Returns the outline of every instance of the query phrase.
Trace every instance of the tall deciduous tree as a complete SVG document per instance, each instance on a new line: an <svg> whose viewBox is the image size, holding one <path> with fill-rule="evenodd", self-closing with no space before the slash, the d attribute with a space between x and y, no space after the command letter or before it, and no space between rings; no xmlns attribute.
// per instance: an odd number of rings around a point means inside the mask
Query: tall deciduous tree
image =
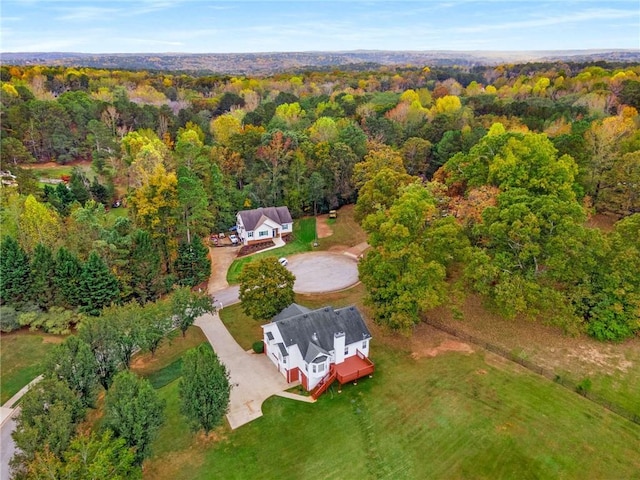
<svg viewBox="0 0 640 480"><path fill-rule="evenodd" d="M37 452L41 452L48 448L55 456L60 457L69 444L74 434L77 423L84 415L84 411L79 400L64 382L54 379L45 379L32 386L22 398L20 413L16 420L16 428L12 435L17 449L16 453L11 461L14 472L22 472L27 462L32 460Z"/></svg>
<svg viewBox="0 0 640 480"><path fill-rule="evenodd" d="M104 389L109 388L120 364L120 354L117 342L117 333L110 324L99 317L88 317L79 325L79 337L89 345L97 363L97 370L98 380Z"/></svg>
<svg viewBox="0 0 640 480"><path fill-rule="evenodd" d="M39 202L30 194L25 201L24 208L19 220L19 232L20 242L27 252L32 252L38 243L51 247L54 247L58 241L61 228L60 220L56 212Z"/></svg>
<svg viewBox="0 0 640 480"><path fill-rule="evenodd" d="M164 402L150 384L148 380L139 378L131 372L124 371L116 375L112 385L105 399L105 415L103 423L103 428L111 429L117 437L124 439L127 444L135 449L135 458L137 463L141 463L144 458L148 456L151 444L164 419Z"/></svg>
<svg viewBox="0 0 640 480"><path fill-rule="evenodd" d="M136 339L138 346L142 349L150 352L154 356L162 341L169 333L173 325L170 306L167 302L147 303L141 310L140 315L131 321L137 322L137 334Z"/></svg>
<svg viewBox="0 0 640 480"><path fill-rule="evenodd" d="M71 335L61 344L55 347L49 355L46 362L46 374L65 382L76 395L84 407L94 407L97 395L98 383L98 365L89 344L77 336Z"/></svg>
<svg viewBox="0 0 640 480"><path fill-rule="evenodd" d="M194 292L188 287L182 287L175 290L171 296L171 313L174 317L174 321L184 337L188 328L193 324L196 318L208 312L213 312L214 310L211 296L206 292L202 293Z"/></svg>
<svg viewBox="0 0 640 480"><path fill-rule="evenodd" d="M27 468L29 478L46 479L83 479L137 480L142 478L142 468L135 464L135 456L133 451L122 438L113 438L113 432L107 430L100 435L93 433L89 435L81 434L72 440L68 449L64 451L62 460L48 450L36 454L34 460L28 463Z"/></svg>
<svg viewBox="0 0 640 480"><path fill-rule="evenodd" d="M228 409L231 388L229 380L229 373L209 344L203 344L186 352L183 360L182 377L179 385L182 411L189 419L192 426L195 430L203 429L207 433L220 424L224 415Z"/></svg>
<svg viewBox="0 0 640 480"><path fill-rule="evenodd" d="M246 314L257 320L264 321L268 320L284 309L294 301L294 293L293 288L295 281L295 276L279 263L275 257L267 257L249 263L245 265L239 277L240 289L239 297L241 301L243 310Z"/></svg>
<svg viewBox="0 0 640 480"><path fill-rule="evenodd" d="M130 199L130 203L136 223L139 227L149 232L160 247L166 270L170 271L170 262L174 232L176 221L174 212L179 203L177 187L177 178L175 173L166 171L162 164L158 164L146 182L134 192Z"/></svg>
<svg viewBox="0 0 640 480"><path fill-rule="evenodd" d="M438 215L435 198L427 189L419 184L411 184L405 188L398 200L387 210L380 210L365 219L363 226L369 234L368 239L372 249L359 264L360 278L367 288L367 302L373 307L376 321L394 328L406 330L418 322L422 312L443 302L446 289L446 268L439 260L432 257L429 250L434 239L424 235Z"/></svg>

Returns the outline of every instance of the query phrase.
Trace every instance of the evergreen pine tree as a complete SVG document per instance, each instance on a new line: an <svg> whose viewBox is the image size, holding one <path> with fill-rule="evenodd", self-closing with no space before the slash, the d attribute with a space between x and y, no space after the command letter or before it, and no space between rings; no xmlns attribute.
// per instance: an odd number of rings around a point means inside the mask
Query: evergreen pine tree
<svg viewBox="0 0 640 480"><path fill-rule="evenodd" d="M6 236L0 244L0 303L6 304L18 305L27 299L30 288L30 265L29 258L27 254L13 237Z"/></svg>
<svg viewBox="0 0 640 480"><path fill-rule="evenodd" d="M56 304L61 306L74 307L79 306L81 297L80 286L80 278L82 271L82 265L77 257L64 247L61 247L58 251L56 257L54 273L54 282L58 297Z"/></svg>
<svg viewBox="0 0 640 480"><path fill-rule="evenodd" d="M208 250L199 237L195 236L190 244L186 243L180 244L178 250L178 256L174 264L175 272L179 283L184 286L194 286L203 282L209 277L211 269L211 263L208 254Z"/></svg>
<svg viewBox="0 0 640 480"><path fill-rule="evenodd" d="M147 231L142 230L138 230L133 234L132 245L129 260L129 267L131 282L131 288L136 296L142 303L155 300L161 292L161 259L159 253L155 248L151 236Z"/></svg>
<svg viewBox="0 0 640 480"><path fill-rule="evenodd" d="M90 193L88 187L89 183L84 173L77 167L75 167L72 172L69 184L69 188L70 192L73 196L80 204L84 206L85 202L90 198Z"/></svg>
<svg viewBox="0 0 640 480"><path fill-rule="evenodd" d="M80 278L81 306L80 310L85 313L95 316L99 315L102 308L109 305L117 300L120 292L117 279L109 270L107 266L96 252L92 251L87 261L83 266Z"/></svg>
<svg viewBox="0 0 640 480"><path fill-rule="evenodd" d="M31 264L31 280L30 297L31 301L43 309L47 310L55 304L56 297L55 272L55 268L56 264L50 248L42 244L38 244L35 248Z"/></svg>

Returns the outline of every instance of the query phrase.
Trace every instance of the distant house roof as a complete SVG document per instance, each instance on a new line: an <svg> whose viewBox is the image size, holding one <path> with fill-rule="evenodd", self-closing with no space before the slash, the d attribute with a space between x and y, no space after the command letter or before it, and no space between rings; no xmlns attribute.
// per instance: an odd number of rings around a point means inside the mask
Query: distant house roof
<svg viewBox="0 0 640 480"><path fill-rule="evenodd" d="M288 317L280 318L275 322L287 347L296 344L307 362L311 360L321 353L327 354L334 346L334 334L341 332L345 332L345 344L348 345L372 337L357 307L351 306L338 309L330 307L325 307L315 310L292 315ZM281 316L287 310L294 311L292 304L277 316Z"/></svg>
<svg viewBox="0 0 640 480"><path fill-rule="evenodd" d="M276 222L281 225L287 223L292 223L293 221L287 206L281 206L279 207L267 207L241 211L239 213L245 230L250 231L254 230L256 226L257 226L264 222L263 216Z"/></svg>

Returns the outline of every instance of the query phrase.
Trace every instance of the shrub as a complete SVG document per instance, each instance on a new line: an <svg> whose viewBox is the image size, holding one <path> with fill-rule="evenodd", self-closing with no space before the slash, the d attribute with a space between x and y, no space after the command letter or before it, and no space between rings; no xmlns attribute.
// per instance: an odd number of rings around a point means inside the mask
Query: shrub
<svg viewBox="0 0 640 480"><path fill-rule="evenodd" d="M2 306L0 309L0 329L3 333L7 333L11 332L20 328L20 324L18 319L19 315L17 311L13 308L9 306Z"/></svg>
<svg viewBox="0 0 640 480"><path fill-rule="evenodd" d="M264 352L264 342L262 341L257 341L253 343L252 348L254 352L254 353L261 354Z"/></svg>
<svg viewBox="0 0 640 480"><path fill-rule="evenodd" d="M576 392L580 394L580 395L587 396L587 395L591 389L592 383L590 379L586 378L581 381L578 384L576 388Z"/></svg>
<svg viewBox="0 0 640 480"><path fill-rule="evenodd" d="M70 310L66 310L60 307L53 307L47 312L41 312L33 311L22 313L18 316L18 321L21 326L29 326L31 330L41 329L47 333L62 335L70 333L71 325L76 324L81 320L82 316L75 312Z"/></svg>

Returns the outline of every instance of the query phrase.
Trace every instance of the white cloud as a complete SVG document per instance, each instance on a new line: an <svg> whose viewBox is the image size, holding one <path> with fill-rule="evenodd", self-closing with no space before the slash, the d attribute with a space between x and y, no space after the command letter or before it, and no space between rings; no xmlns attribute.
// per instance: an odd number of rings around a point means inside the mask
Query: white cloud
<svg viewBox="0 0 640 480"><path fill-rule="evenodd" d="M509 21L501 23L476 25L464 27L455 27L450 30L459 33L481 33L489 31L502 30L516 30L524 28L532 28L584 22L638 17L638 11L633 12L631 11L607 9L590 9L580 12L576 12L569 14L553 16L542 16L519 21Z"/></svg>
<svg viewBox="0 0 640 480"><path fill-rule="evenodd" d="M107 8L87 6L80 6L82 7L59 9L63 13L55 19L57 20L66 21L88 21L96 19L101 19L107 16L112 16L118 13L118 10L111 8Z"/></svg>

